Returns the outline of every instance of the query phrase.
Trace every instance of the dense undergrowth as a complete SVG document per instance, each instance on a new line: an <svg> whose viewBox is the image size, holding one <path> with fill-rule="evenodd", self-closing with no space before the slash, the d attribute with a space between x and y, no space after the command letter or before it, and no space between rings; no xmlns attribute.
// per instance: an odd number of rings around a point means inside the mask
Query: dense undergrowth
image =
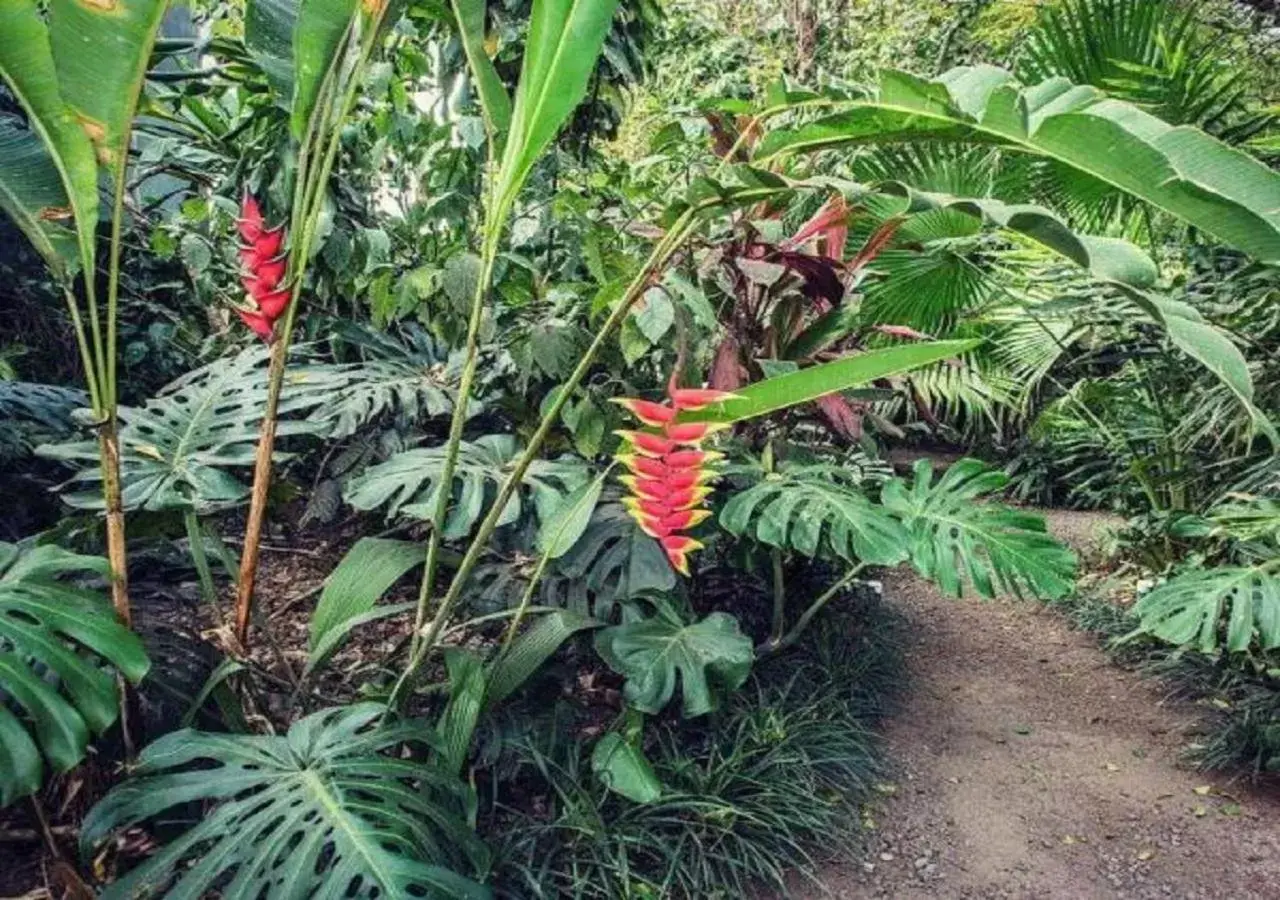
<svg viewBox="0 0 1280 900"><path fill-rule="evenodd" d="M642 807L627 803L586 776L591 751L582 742L521 737L504 750L512 756L508 775L522 786L522 809L499 805L481 827L504 837L497 842L499 894L512 897L737 897L762 886L784 889L790 876L816 877L818 863L855 852L861 843L866 803L872 799L884 766L875 735L876 722L890 712L904 685L903 622L870 590L823 617L790 654L761 665L728 705L705 720L661 722L645 739L645 751L667 791L663 797ZM550 725L543 734L553 735L563 730Z"/></svg>
<svg viewBox="0 0 1280 900"><path fill-rule="evenodd" d="M406 3L272 0L106 5L13 0L0 6L0 492L0 805L77 895L140 896L740 897L857 843L864 804L880 770L874 731L903 680L894 615L864 590L871 571L908 564L947 595L1062 600L1095 625L1141 632L1122 652L1147 656L1224 713L1202 751L1206 763L1273 766L1280 615L1280 325L1277 52L1254 4L1117 0L1028 3L521 0ZM1118 563L1146 579L1129 617L1076 591L1076 556L1012 500L1118 510L1134 517ZM946 468L893 466L898 450L945 448Z"/></svg>
<svg viewBox="0 0 1280 900"><path fill-rule="evenodd" d="M1201 718L1195 733L1189 737L1186 753L1188 761L1204 769L1273 782L1280 776L1280 670L1263 658L1243 662L1222 654L1206 655L1134 633L1137 623L1130 609L1134 578L1113 580L1102 578L1084 586L1080 592L1053 602L1077 628L1094 634L1115 663L1152 679L1167 690L1169 696L1195 705Z"/></svg>

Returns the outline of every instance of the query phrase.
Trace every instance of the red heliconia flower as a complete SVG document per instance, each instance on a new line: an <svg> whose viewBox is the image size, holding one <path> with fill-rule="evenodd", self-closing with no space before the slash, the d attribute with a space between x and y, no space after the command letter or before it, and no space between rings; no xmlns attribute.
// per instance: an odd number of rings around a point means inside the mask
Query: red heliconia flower
<svg viewBox="0 0 1280 900"><path fill-rule="evenodd" d="M683 575L689 576L688 554L705 546L701 542L684 535L671 534L660 539L660 543L672 566Z"/></svg>
<svg viewBox="0 0 1280 900"><path fill-rule="evenodd" d="M620 454L615 458L634 474L652 478L663 479L667 478L671 473L667 466L659 459L648 457L638 454Z"/></svg>
<svg viewBox="0 0 1280 900"><path fill-rule="evenodd" d="M651 457L659 458L676 450L676 444L660 435L645 432L629 431L616 431L615 434L619 435L639 453Z"/></svg>
<svg viewBox="0 0 1280 900"><path fill-rule="evenodd" d="M615 398L611 401L624 407L646 426L655 427L660 427L673 421L677 413L677 409L650 401L630 398Z"/></svg>
<svg viewBox="0 0 1280 900"><path fill-rule="evenodd" d="M235 311L247 327L268 342L272 339L274 322L259 312L237 308Z"/></svg>
<svg viewBox="0 0 1280 900"><path fill-rule="evenodd" d="M291 290L287 288L281 288L269 293L255 296L254 298L262 315L266 317L273 322L281 316L287 307L291 296Z"/></svg>
<svg viewBox="0 0 1280 900"><path fill-rule="evenodd" d="M251 244L258 240L265 229L265 222L259 205L253 195L246 191L243 196L240 216L237 220L237 224L241 237L246 243Z"/></svg>
<svg viewBox="0 0 1280 900"><path fill-rule="evenodd" d="M717 423L676 421L681 412L697 410L736 397L726 392L703 389L679 389L673 376L668 386L668 399L662 403L632 398L614 399L651 430L615 432L625 440L624 450L615 457L632 473L618 479L630 490L623 504L644 533L658 540L672 566L682 574L689 575L689 553L704 546L684 533L711 516L704 503L713 490L704 483L715 479L710 464L722 458L722 454L701 450L701 443L706 437L728 426Z"/></svg>
<svg viewBox="0 0 1280 900"><path fill-rule="evenodd" d="M724 458L722 454L712 451L690 450L682 450L666 455L663 459L664 464L669 468L675 470L692 469L698 469Z"/></svg>
<svg viewBox="0 0 1280 900"><path fill-rule="evenodd" d="M242 282L246 292L247 308L236 309L241 319L257 334L270 343L273 337L274 324L286 311L291 298L291 290L283 284L289 263L283 252L285 234L283 226L272 229L267 228L260 206L252 195L246 191L237 223L239 234L244 242L239 250L242 267Z"/></svg>
<svg viewBox="0 0 1280 900"><path fill-rule="evenodd" d="M730 392L707 389L672 389L670 393L673 404L677 410L688 411L694 411L702 409L707 406L724 402L733 399L738 399L739 395Z"/></svg>
<svg viewBox="0 0 1280 900"><path fill-rule="evenodd" d="M708 436L726 427L725 424L705 422L690 422L688 423L672 423L664 428L664 435L675 443L697 445Z"/></svg>

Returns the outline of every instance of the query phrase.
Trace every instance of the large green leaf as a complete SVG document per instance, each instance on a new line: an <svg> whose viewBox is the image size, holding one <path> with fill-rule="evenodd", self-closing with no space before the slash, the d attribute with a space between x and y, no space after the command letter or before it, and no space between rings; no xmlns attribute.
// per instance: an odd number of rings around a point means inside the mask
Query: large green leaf
<svg viewBox="0 0 1280 900"><path fill-rule="evenodd" d="M279 102L283 107L292 99L294 75L293 54L293 34L298 15L298 0L246 0L244 16L244 35L246 48L263 71Z"/></svg>
<svg viewBox="0 0 1280 900"><path fill-rule="evenodd" d="M198 899L214 891L227 900L315 897L392 897L489 898L489 891L457 872L466 869L484 871L487 853L465 822L469 788L434 766L399 754L404 744L440 749L431 729L414 720L379 727L382 705L363 703L315 713L292 724L287 735L214 735L186 729L171 733L147 747L138 759L135 778L116 787L91 810L81 830L81 847L87 854L117 829L129 827L191 804L209 804L201 814L187 815L188 829L103 891L104 900L153 897Z"/></svg>
<svg viewBox="0 0 1280 900"><path fill-rule="evenodd" d="M592 770L607 788L637 803L645 804L654 802L662 796L662 784L641 748L617 732L609 732L600 738L593 749L592 758Z"/></svg>
<svg viewBox="0 0 1280 900"><path fill-rule="evenodd" d="M302 139L315 108L322 84L328 73L339 65L344 38L348 33L358 6L356 0L298 0L296 21L292 33L292 44L294 68L292 83L291 126L295 138Z"/></svg>
<svg viewBox="0 0 1280 900"><path fill-rule="evenodd" d="M570 637L582 631L600 626L601 622L567 610L558 610L541 616L535 625L516 639L507 652L494 661L489 668L485 701L487 706L494 706L512 694L540 668Z"/></svg>
<svg viewBox="0 0 1280 900"><path fill-rule="evenodd" d="M695 717L711 711L716 702L712 686L731 691L745 683L754 659L753 643L739 629L737 620L724 612L717 612L689 626L664 615L603 629L597 636L597 649L610 667L626 678L624 693L629 703L641 711L652 714L659 712L671 701L679 681L682 694L682 712L685 717Z"/></svg>
<svg viewBox="0 0 1280 900"><path fill-rule="evenodd" d="M1163 326L1172 344L1210 371L1248 413L1255 428L1268 436L1275 445L1277 438L1274 427L1265 414L1253 402L1254 388L1247 361L1242 352L1222 331L1206 321L1195 308L1184 302L1157 297L1130 294L1135 303Z"/></svg>
<svg viewBox="0 0 1280 900"><path fill-rule="evenodd" d="M9 120L0 120L0 207L19 227L50 266L60 277L64 277L78 265L79 247L75 231L64 223L71 215L64 185L53 159L37 134L29 130L20 128Z"/></svg>
<svg viewBox="0 0 1280 900"><path fill-rule="evenodd" d="M110 574L106 560L70 553L52 545L29 547L0 542L0 699L0 802L1 807L40 788L43 778L42 753L57 772L72 769L83 758L90 732L101 733L116 720L119 704L113 667L135 683L146 674L149 665L139 639L117 621L109 602L98 593L74 587L57 579L65 574Z"/></svg>
<svg viewBox="0 0 1280 900"><path fill-rule="evenodd" d="M475 653L456 647L448 647L444 652L449 681L450 698L440 717L438 731L440 736L439 763L446 773L455 777L461 772L472 743L475 727L485 703L486 679L482 660Z"/></svg>
<svg viewBox="0 0 1280 900"><path fill-rule="evenodd" d="M351 548L328 576L310 623L310 648L314 658L318 647L324 646L330 653L333 648L331 634L343 628L351 620L367 613L389 588L415 566L424 563L426 554L425 546L421 543L364 536Z"/></svg>
<svg viewBox="0 0 1280 900"><path fill-rule="evenodd" d="M863 562L888 566L906 559L907 534L900 522L882 507L870 502L846 469L836 465L793 465L732 496L719 515L719 524L734 535L749 535L765 544L785 550L794 550L811 557L820 553L852 563Z"/></svg>
<svg viewBox="0 0 1280 900"><path fill-rule="evenodd" d="M923 141L993 142L1055 161L1093 177L1165 211L1263 262L1280 262L1280 177L1252 157L1233 149L1191 126L1172 126L1130 104L1109 98L1098 89L1055 78L1030 87L1019 84L1010 73L988 65L956 68L931 81L895 70L883 74L877 91L870 98L840 102L841 110L815 121L770 133L758 148L757 163L783 154L847 146Z"/></svg>
<svg viewBox="0 0 1280 900"><path fill-rule="evenodd" d="M397 335L348 321L337 321L332 327L332 334L359 352L359 361L346 368L347 384L314 411L310 420L331 426L330 437L341 438L356 435L372 424L387 419L406 430L418 426L423 418L446 416L452 413L456 396L460 353L450 355L446 347L420 328L406 327ZM473 399L469 415L479 411L480 405Z"/></svg>
<svg viewBox="0 0 1280 900"><path fill-rule="evenodd" d="M565 555L579 540L589 526L593 514L598 504L604 487L605 473L601 474L568 495L551 510L541 525L537 540L538 548L550 559L556 559Z"/></svg>
<svg viewBox="0 0 1280 900"><path fill-rule="evenodd" d="M1008 204L993 198L954 197L946 194L917 191L903 183L881 183L876 190L901 196L901 213L917 214L943 210L953 210L987 223L1024 235L1074 262L1096 278L1140 290L1150 288L1157 281L1158 269L1147 254L1128 241L1079 234L1057 215L1044 207L1028 204Z"/></svg>
<svg viewBox="0 0 1280 900"><path fill-rule="evenodd" d="M503 134L510 126L512 111L510 98L485 48L485 28L486 0L451 0L451 5L457 24L461 41L490 132L496 137Z"/></svg>
<svg viewBox="0 0 1280 900"><path fill-rule="evenodd" d="M1005 507L986 498L1006 485L1007 476L974 459L964 459L950 466L935 484L931 465L927 459L917 462L911 488L898 478L887 483L882 492L882 504L901 519L909 533L908 551L912 562L921 575L934 581L945 593L961 597L966 582L983 597L993 598L1000 592L1046 598L1058 598L1073 590L1076 556L1047 533L1043 517Z"/></svg>
<svg viewBox="0 0 1280 900"><path fill-rule="evenodd" d="M658 543L644 533L617 500L600 504L593 514L587 528L574 546L556 562L556 577L544 580L543 600L552 604L565 606L585 614L593 609L599 618L607 618L608 609L613 603L648 594L664 594L676 585L676 576Z"/></svg>
<svg viewBox="0 0 1280 900"><path fill-rule="evenodd" d="M1227 567L1193 570L1175 577L1142 596L1134 606L1133 613L1139 620L1138 633L1149 634L1176 645L1195 644L1202 652L1209 653L1218 649L1224 618L1226 627L1226 649L1233 652L1245 652L1255 643L1265 651L1280 648L1280 580L1274 564L1249 567Z"/></svg>
<svg viewBox="0 0 1280 900"><path fill-rule="evenodd" d="M35 211L35 222L61 222L69 211L74 216L81 267L92 270L95 257L94 239L98 218L97 164L89 137L70 112L59 90L58 71L54 63L49 34L34 0L6 0L0 4L0 75L26 113L31 131L38 136L48 154L47 163L37 163L29 146L24 150L28 165L15 171L16 160L9 160L0 170L0 177L18 176L33 179L29 183L7 184L0 191L0 195L35 197L47 203ZM57 272L68 275L76 266L62 241L52 243L32 235L30 214L17 219ZM56 169L62 184L61 196L53 195L47 165ZM57 256L47 256L49 249L57 252Z"/></svg>
<svg viewBox="0 0 1280 900"><path fill-rule="evenodd" d="M426 520L432 518L444 464L445 446L404 451L367 470L349 483L344 496L356 509L371 510L386 507L388 516L401 514ZM513 435L487 435L461 445L452 487L457 496L443 530L445 538L460 539L468 535L520 455L520 447ZM524 490L531 494L540 516L544 518L562 503L564 497L586 482L590 474L585 465L574 461L536 460L524 475ZM521 515L524 504L518 492L502 511L499 526L516 522Z"/></svg>
<svg viewBox="0 0 1280 900"><path fill-rule="evenodd" d="M756 417L817 399L826 395L860 386L962 354L980 343L973 340L955 340L918 343L874 350L766 379L737 390L738 398L715 405L687 417L701 421L734 422Z"/></svg>
<svg viewBox="0 0 1280 900"><path fill-rule="evenodd" d="M510 129L495 188L494 222L504 222L535 163L583 98L611 23L618 0L535 0L519 83L511 119Z"/></svg>
<svg viewBox="0 0 1280 900"><path fill-rule="evenodd" d="M174 381L143 407L120 409L122 498L126 509L219 509L239 503L248 495L248 487L228 470L252 467L267 390L267 350L254 346L232 357L219 359ZM283 418L276 433L281 436L316 433L317 425L288 416L306 413L323 404L345 384L346 374L342 367L297 366L289 369L279 411ZM87 464L72 481L94 489L65 495L67 502L82 508L101 509L97 444L91 441L45 446L38 452L52 458Z"/></svg>
<svg viewBox="0 0 1280 900"><path fill-rule="evenodd" d="M111 171L127 167L130 137L154 43L169 0L130 0L107 3L78 0L50 0L50 37L61 97L92 142L99 162Z"/></svg>

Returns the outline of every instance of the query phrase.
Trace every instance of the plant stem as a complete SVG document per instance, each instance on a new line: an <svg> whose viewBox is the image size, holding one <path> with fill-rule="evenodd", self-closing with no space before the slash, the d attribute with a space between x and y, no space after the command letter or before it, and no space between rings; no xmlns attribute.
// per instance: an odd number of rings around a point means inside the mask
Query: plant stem
<svg viewBox="0 0 1280 900"><path fill-rule="evenodd" d="M215 608L218 604L217 594L206 552L203 535L197 514L194 509L188 508L184 513L184 523L189 544L189 551L199 579L202 596L206 603Z"/></svg>
<svg viewBox="0 0 1280 900"><path fill-rule="evenodd" d="M120 620L127 625L131 624L131 610L128 594L127 551L119 466L119 448L118 421L113 407L99 427L99 450L102 473L108 560L112 571L112 598L115 611Z"/></svg>
<svg viewBox="0 0 1280 900"><path fill-rule="evenodd" d="M542 418L537 429L506 479L467 549L435 615L397 682L388 701L388 710L398 710L413 687L416 676L426 656L437 640L473 568L479 561L502 513L556 422L564 405L587 374L605 343L649 285L654 274L663 266L692 229L695 221L696 208L686 212L658 243L610 315Z"/></svg>
<svg viewBox="0 0 1280 900"><path fill-rule="evenodd" d="M768 641L768 645L777 645L782 639L785 627L785 606L786 598L785 577L782 550L776 547L771 549L771 558L773 581L773 610L771 630Z"/></svg>
<svg viewBox="0 0 1280 900"><path fill-rule="evenodd" d="M867 563L858 563L832 585L807 608L794 625L780 640L762 645L757 651L757 656L764 656L777 652L790 646L795 643L813 619L824 607L830 601L857 579L867 566Z"/></svg>
<svg viewBox="0 0 1280 900"><path fill-rule="evenodd" d="M369 30L362 40L357 60L347 82L324 154L317 169L311 159L312 143L320 133L316 117L324 115L330 103L329 95L335 86L333 71L326 75L303 141L299 159L303 168L295 185L291 218L296 244L290 248L290 274L292 290L281 333L273 346L268 375L268 395L255 457L254 477L238 580L234 628L236 637L242 646L246 644L252 615L253 594L271 476L274 445L278 424L278 406L293 328L327 183L336 160L341 141L340 124L346 119L354 105L363 70L376 42L376 36L387 7L385 3L368 25ZM348 44L345 40L338 52L343 55Z"/></svg>
<svg viewBox="0 0 1280 900"><path fill-rule="evenodd" d="M427 556L418 596L410 648L410 660L416 658L421 650L422 630L425 623L439 561L444 528L452 495L453 479L458 458L479 356L479 333L497 254L497 237L486 238L482 251L481 268L475 289L469 317L464 364L450 426L439 484L437 503L432 515L432 526L428 541ZM491 236L501 228L490 228Z"/></svg>

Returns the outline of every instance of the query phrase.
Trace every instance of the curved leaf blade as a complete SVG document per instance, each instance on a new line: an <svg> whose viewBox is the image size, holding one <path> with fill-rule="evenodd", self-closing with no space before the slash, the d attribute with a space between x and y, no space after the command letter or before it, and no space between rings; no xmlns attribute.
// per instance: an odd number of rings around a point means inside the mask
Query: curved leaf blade
<svg viewBox="0 0 1280 900"><path fill-rule="evenodd" d="M978 340L953 340L918 343L874 350L766 379L735 391L738 397L686 417L690 420L731 423L768 414L786 408L815 400L826 395L865 385L873 381L958 356L978 345Z"/></svg>
<svg viewBox="0 0 1280 900"><path fill-rule="evenodd" d="M97 165L93 147L86 133L75 120L59 90L58 70L55 65L49 31L40 16L35 0L6 0L0 7L0 75L25 111L31 128L48 150L50 159L62 181L67 207L73 213L83 269L92 270L95 257L94 239L98 221ZM68 260L58 256L56 270L70 275ZM48 218L60 217L67 211L60 205L42 216Z"/></svg>
<svg viewBox="0 0 1280 900"><path fill-rule="evenodd" d="M883 74L876 97L843 103L843 110L810 123L773 132L761 143L757 163L783 154L849 146L923 140L996 143L1055 160L1145 201L1265 263L1280 262L1280 177L1255 159L1190 126L1172 126L1130 104L1107 97L1102 91L1056 78L1026 87L1016 82L1011 74L990 65L955 68L931 82L900 71Z"/></svg>
<svg viewBox="0 0 1280 900"><path fill-rule="evenodd" d="M483 0L451 0L451 6L459 32L460 39L475 83L484 115L492 138L496 138L506 132L511 125L512 109L511 100L485 48L485 26L486 4Z"/></svg>
<svg viewBox="0 0 1280 900"><path fill-rule="evenodd" d="M619 0L535 0L521 75L511 116L510 130L495 189L494 223L503 223L534 164L584 97Z"/></svg>

